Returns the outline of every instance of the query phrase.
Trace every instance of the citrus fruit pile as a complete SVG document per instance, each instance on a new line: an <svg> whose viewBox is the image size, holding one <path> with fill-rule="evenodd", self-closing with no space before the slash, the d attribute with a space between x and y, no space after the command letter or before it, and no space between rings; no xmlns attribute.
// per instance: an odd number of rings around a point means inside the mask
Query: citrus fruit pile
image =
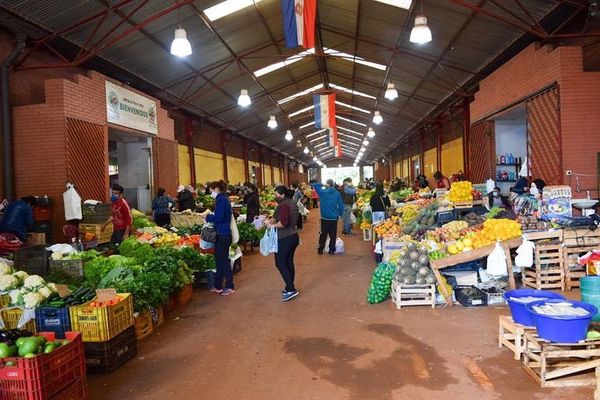
<svg viewBox="0 0 600 400"><path fill-rule="evenodd" d="M473 200L472 187L472 183L468 181L463 181L457 182L452 183L450 190L448 194L447 199L452 202L465 202Z"/></svg>
<svg viewBox="0 0 600 400"><path fill-rule="evenodd" d="M476 248L482 247L493 244L497 241L502 241L507 240L521 236L522 233L520 224L514 220L506 219L492 219L484 222L482 230L475 233L473 237L473 246Z"/></svg>

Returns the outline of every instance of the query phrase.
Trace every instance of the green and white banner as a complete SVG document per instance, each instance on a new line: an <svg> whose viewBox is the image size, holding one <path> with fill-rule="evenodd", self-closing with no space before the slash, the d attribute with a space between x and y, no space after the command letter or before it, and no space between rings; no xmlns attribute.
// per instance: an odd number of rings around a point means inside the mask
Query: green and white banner
<svg viewBox="0 0 600 400"><path fill-rule="evenodd" d="M153 134L157 134L157 109L156 102L113 83L105 81L106 93L107 122L131 128Z"/></svg>

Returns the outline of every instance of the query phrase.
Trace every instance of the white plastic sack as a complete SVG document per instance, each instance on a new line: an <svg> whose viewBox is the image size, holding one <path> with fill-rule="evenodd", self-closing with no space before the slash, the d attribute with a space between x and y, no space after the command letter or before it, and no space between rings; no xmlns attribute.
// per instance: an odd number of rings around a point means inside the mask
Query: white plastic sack
<svg viewBox="0 0 600 400"><path fill-rule="evenodd" d="M278 250L277 232L275 228L267 228L266 232L260 242L259 246L260 252L263 256L267 256L272 253L276 253Z"/></svg>
<svg viewBox="0 0 600 400"><path fill-rule="evenodd" d="M68 254L76 252L76 250L72 245L68 244L56 244L45 248L47 249L45 250L52 252L56 252L64 254Z"/></svg>
<svg viewBox="0 0 600 400"><path fill-rule="evenodd" d="M493 191L496 186L494 180L490 179L489 178L486 182L486 190L487 194L489 194Z"/></svg>
<svg viewBox="0 0 600 400"><path fill-rule="evenodd" d="M356 224L357 222L357 218L353 211L350 215L350 220L351 224Z"/></svg>
<svg viewBox="0 0 600 400"><path fill-rule="evenodd" d="M374 253L379 254L383 254L382 247L382 241L380 240L376 242L375 246Z"/></svg>
<svg viewBox="0 0 600 400"><path fill-rule="evenodd" d="M502 246L497 242L494 249L490 254L487 259L487 274L494 276L507 276L507 272L506 255Z"/></svg>
<svg viewBox="0 0 600 400"><path fill-rule="evenodd" d="M82 220L82 215L81 198L74 188L72 184L68 183L66 184L67 190L63 194L64 205L65 211L65 221L74 220Z"/></svg>
<svg viewBox="0 0 600 400"><path fill-rule="evenodd" d="M229 255L230 263L231 267L233 268L235 261L243 256L243 254L240 248L238 246L233 254L230 251L230 257Z"/></svg>
<svg viewBox="0 0 600 400"><path fill-rule="evenodd" d="M236 221L233 215L233 213L230 219L230 228L232 235L232 244L237 244L239 241L239 233Z"/></svg>
<svg viewBox="0 0 600 400"><path fill-rule="evenodd" d="M337 254L339 253L340 254L345 252L345 248L344 243L342 239L338 237L337 239L336 237L335 253ZM329 249L330 240L328 236L325 243L325 249Z"/></svg>
<svg viewBox="0 0 600 400"><path fill-rule="evenodd" d="M309 214L309 212L306 208L302 203L301 201L298 201L297 205L299 214L303 216L305 216Z"/></svg>
<svg viewBox="0 0 600 400"><path fill-rule="evenodd" d="M515 266L523 268L527 268L532 266L534 262L534 252L535 244L528 240L524 239L523 242L516 251L517 255L515 258Z"/></svg>
<svg viewBox="0 0 600 400"><path fill-rule="evenodd" d="M264 222L266 220L266 216L264 215L259 215L261 216L256 216L253 222L252 223L257 231L258 230L259 230L265 225Z"/></svg>

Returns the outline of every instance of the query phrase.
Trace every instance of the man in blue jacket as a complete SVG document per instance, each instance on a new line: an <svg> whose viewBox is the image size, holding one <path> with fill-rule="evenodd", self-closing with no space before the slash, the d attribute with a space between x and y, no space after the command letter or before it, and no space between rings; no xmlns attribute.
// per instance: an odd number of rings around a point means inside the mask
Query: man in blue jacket
<svg viewBox="0 0 600 400"><path fill-rule="evenodd" d="M335 244L337 237L337 220L342 217L344 213L344 206L341 195L335 187L333 180L329 179L326 183L326 187L317 182L311 182L312 186L316 191L319 196L321 204L320 210L321 216L321 230L319 240L318 254L323 254L326 240L329 235L329 254L335 254Z"/></svg>

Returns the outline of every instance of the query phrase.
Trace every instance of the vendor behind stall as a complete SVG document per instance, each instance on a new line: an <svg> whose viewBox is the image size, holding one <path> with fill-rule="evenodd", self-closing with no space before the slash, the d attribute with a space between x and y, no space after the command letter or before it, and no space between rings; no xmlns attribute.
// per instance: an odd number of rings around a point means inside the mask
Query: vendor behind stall
<svg viewBox="0 0 600 400"><path fill-rule="evenodd" d="M5 209L3 218L0 221L0 233L8 233L14 235L23 242L25 242L27 238L27 231L34 223L32 207L36 205L36 198L32 196L28 196L9 204Z"/></svg>
<svg viewBox="0 0 600 400"><path fill-rule="evenodd" d="M489 206L492 207L496 206L497 207L502 207L507 209L511 208L508 198L505 196L501 195L499 187L494 187L493 191L488 195L489 199Z"/></svg>
<svg viewBox="0 0 600 400"><path fill-rule="evenodd" d="M438 171L434 174L434 178L436 182L436 188L439 189L444 189L449 190L450 188L450 183L447 177L446 177L439 171Z"/></svg>

